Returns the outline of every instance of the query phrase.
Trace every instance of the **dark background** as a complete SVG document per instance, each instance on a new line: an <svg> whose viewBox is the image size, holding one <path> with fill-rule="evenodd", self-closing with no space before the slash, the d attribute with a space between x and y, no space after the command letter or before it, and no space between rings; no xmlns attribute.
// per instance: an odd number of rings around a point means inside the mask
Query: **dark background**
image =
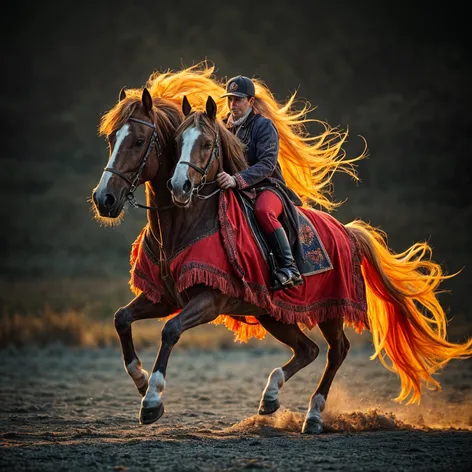
<svg viewBox="0 0 472 472"><path fill-rule="evenodd" d="M351 157L362 150L361 134L367 140L370 158L359 164L360 184L342 175L335 177L335 199L348 201L333 215L344 223L358 217L385 230L394 251L402 251L417 241L428 240L433 248L433 258L451 273L464 268L461 274L444 285L453 292L443 299L453 314L468 320L472 274L470 250L472 218L471 179L471 67L467 38L470 26L459 2L417 2L408 6L392 2L329 2L292 0L288 2L102 1L86 7L78 3L21 3L21 9L6 10L2 16L0 122L2 138L0 176L0 276L4 282L96 277L108 280L127 276L130 245L146 220L143 210L129 211L123 224L116 228L101 228L93 219L87 201L107 161L106 141L96 135L100 116L115 104L121 86L142 87L153 70L179 69L207 59L217 66L216 74L224 79L240 73L263 79L281 102L294 91L317 107L312 116L350 131L347 151Z"/></svg>

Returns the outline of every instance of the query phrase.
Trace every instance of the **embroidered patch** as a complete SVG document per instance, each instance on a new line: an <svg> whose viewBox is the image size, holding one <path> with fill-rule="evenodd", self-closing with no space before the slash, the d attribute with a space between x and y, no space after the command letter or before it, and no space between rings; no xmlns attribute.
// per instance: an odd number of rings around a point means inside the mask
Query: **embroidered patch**
<svg viewBox="0 0 472 472"><path fill-rule="evenodd" d="M301 273L306 276L324 272L333 269L333 266L326 250L315 228L306 216L302 212L297 212L299 220L299 237L302 244L302 248L304 253L304 257L303 261L297 260L297 264Z"/></svg>
<svg viewBox="0 0 472 472"><path fill-rule="evenodd" d="M238 84L236 82L232 82L229 86L229 90L232 91L237 90L238 88Z"/></svg>

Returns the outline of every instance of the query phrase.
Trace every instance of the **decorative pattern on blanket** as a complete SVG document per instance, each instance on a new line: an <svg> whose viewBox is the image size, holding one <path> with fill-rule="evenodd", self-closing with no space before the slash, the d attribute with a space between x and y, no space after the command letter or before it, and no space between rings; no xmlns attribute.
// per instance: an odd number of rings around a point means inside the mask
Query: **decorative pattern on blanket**
<svg viewBox="0 0 472 472"><path fill-rule="evenodd" d="M333 269L333 265L321 239L319 236L317 231L308 217L303 211L304 210L298 208L299 230L299 238L303 252L303 259L297 258L297 262L298 268L301 274L308 276L331 270Z"/></svg>

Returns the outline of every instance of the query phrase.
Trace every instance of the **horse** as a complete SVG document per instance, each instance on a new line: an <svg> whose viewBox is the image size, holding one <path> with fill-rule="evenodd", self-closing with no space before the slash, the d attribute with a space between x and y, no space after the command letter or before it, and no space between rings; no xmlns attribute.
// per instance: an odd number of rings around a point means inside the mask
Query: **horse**
<svg viewBox="0 0 472 472"><path fill-rule="evenodd" d="M260 306L256 298L245 299L238 287L238 273L230 275L207 264L203 269L198 264L186 263L186 258L199 243L221 239L217 217L223 194L214 187L214 178L220 168L233 172L246 166L242 148L216 117L216 104L212 99L207 101L206 112L190 112L186 103L183 108L188 117L170 100L152 96L144 87L140 96L137 91L121 91L118 103L104 125L110 149L109 162L91 196L97 215L105 219L121 218L125 203L146 208L148 221L134 245L132 252L133 271L131 285L137 296L115 313L114 322L121 343L125 367L142 397L139 419L142 424L151 424L164 414L162 398L170 353L184 331L216 320L224 313L229 324L237 328L244 326L259 336L266 331L293 350L293 356L284 366L274 369L269 376L259 407L259 414L271 414L279 408L278 392L293 375L316 359L320 348L303 332L300 323L310 328L318 326L328 344L327 365L319 384L311 398L301 433L319 433L323 430L321 417L331 384L349 349L349 342L343 328L347 306L326 305L323 319L295 318L289 323L271 314L267 305ZM377 354L387 367L384 355L389 357L402 382L402 390L398 400L405 400L413 391L411 401L419 401L422 380L439 388L439 383L431 377L433 373L453 358L463 358L472 355L472 341L457 345L446 341L446 318L434 294L438 284L445 278L438 265L426 259L430 248L424 243L415 245L402 254L392 255L379 232L357 220L346 226L345 232L352 240L338 243L349 249L354 240L362 261L362 281L366 281L367 313L358 307L351 312L360 316L349 319L360 329L368 327L372 333ZM131 326L134 321L152 318L167 318L161 334L162 342L150 376L144 369L133 344ZM147 205L138 205L133 193L141 183L146 185ZM431 320L415 306L420 303L433 314ZM206 251L208 257L216 257L212 251ZM227 262L227 272L233 267ZM178 152L174 144L177 137Z"/></svg>
<svg viewBox="0 0 472 472"><path fill-rule="evenodd" d="M425 243L417 243L400 254L395 254L388 247L385 234L360 220L346 224L344 230L355 239L362 259L361 268L368 310L366 319L362 318L357 327L370 328L376 350L374 357L379 357L383 365L399 375L402 388L397 400L402 401L411 396L407 403L419 402L422 382L440 390L440 383L431 376L453 358L468 358L472 353L472 339L457 345L446 340L446 315L436 296L436 289L441 282L451 276L443 274L439 265L430 260L431 248ZM198 219L198 213L192 208L202 182L214 181L217 172L229 159L238 171L246 167L239 142L217 118L216 103L209 96L205 112L191 110L188 100L183 101L183 111L186 117L176 132L180 154L170 185L174 203L182 207L191 209ZM311 399L302 432L319 432L322 428L320 414L324 407L331 384L349 349L349 343L342 324L355 324L353 317L345 319L349 307L342 306L340 310L330 301L333 316L327 313L321 321L315 320L328 345L327 364L319 384ZM319 350L309 343L304 333L293 324L286 324L287 336L282 340L279 332L271 332L276 338L292 347L306 344L311 355L296 353L289 364L272 372L261 401L261 411L272 410L274 398L281 386ZM333 218L313 209L304 209L321 228ZM306 291L324 282L315 275L305 278ZM223 303L228 295L218 294L219 302ZM316 324L312 320L301 319L304 325ZM254 308L268 308L259 300ZM259 322L266 328L267 322L263 317ZM342 236L335 244L343 245ZM227 172L234 172L234 168L227 166ZM219 163L215 160L214 155L221 157Z"/></svg>

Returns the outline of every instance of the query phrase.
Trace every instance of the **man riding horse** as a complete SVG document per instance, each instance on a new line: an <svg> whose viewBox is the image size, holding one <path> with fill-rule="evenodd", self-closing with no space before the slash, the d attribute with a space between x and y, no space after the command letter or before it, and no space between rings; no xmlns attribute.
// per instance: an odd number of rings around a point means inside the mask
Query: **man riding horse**
<svg viewBox="0 0 472 472"><path fill-rule="evenodd" d="M222 97L227 97L230 113L225 121L227 128L246 145L245 156L249 167L233 175L224 172L218 173L217 182L222 189L235 188L241 190L252 189L254 200L254 213L259 226L264 233L279 266L275 274L279 289L285 289L304 283L293 256L290 241L279 218L283 218L290 223L295 235L298 234L298 223L293 205L302 205L301 201L294 191L287 187L278 161L279 139L277 131L272 120L263 116L254 109L255 95L255 84L247 77L240 75L230 79L226 86L226 92Z"/></svg>
<svg viewBox="0 0 472 472"><path fill-rule="evenodd" d="M472 356L472 339L458 345L447 341L447 317L436 295L439 284L450 277L431 258L431 247L426 243L416 243L398 255L388 248L385 233L358 219L344 226L326 212L298 206L297 211L307 223L308 236L326 240L325 250L333 264L321 277L305 274L303 287L271 293L264 258L254 240L244 236L252 231L239 206L241 193L250 191L262 199L269 182L279 197L291 193L283 186L284 179L304 203L330 210L340 205L330 199L331 178L337 170L356 178L355 163L366 154L347 159L341 147L348 134L323 124L322 133L311 137L299 132L307 120L308 104L298 111L291 109L295 94L283 106L276 103L270 91L254 80L253 86L244 77L229 82L227 92L244 94L240 102L233 98L227 123L247 143L246 157L238 140L221 124L213 96L223 103L224 88L210 77L214 69L190 70L152 75L146 88L120 91L119 102L101 118L100 132L109 142L109 161L91 198L98 218L119 219L126 201L134 202L133 193L139 184L146 184L147 222L132 247L130 286L136 297L115 313L115 327L120 338L125 368L142 396L140 423L151 424L164 414L163 396L170 354L184 332L200 325L221 320L244 341L254 336L262 339L267 331L294 353L287 363L271 372L261 399L259 414L271 414L279 408L278 392L287 380L316 359L320 349L303 331L300 325L312 330L317 325L328 344L326 368L310 401L302 433L320 433L323 428L321 416L333 381L351 346L343 327L371 330L376 356L386 368L398 374L402 383L398 401L419 402L423 384L440 389L433 375L451 360ZM140 319L167 319L162 330L162 342L150 375L145 371L134 347L131 325ZM219 167L230 173L219 175L220 186L240 188L240 192L222 192L217 199L194 191L214 182ZM277 215L284 220L291 210L270 211L263 204L261 213L269 212L270 229L278 230ZM205 111L185 112L182 100L189 93L200 107L206 100ZM240 323L236 317L250 314L256 323ZM283 179L276 161L280 145L280 166L285 170ZM218 163L211 158L218 153L221 158Z"/></svg>

